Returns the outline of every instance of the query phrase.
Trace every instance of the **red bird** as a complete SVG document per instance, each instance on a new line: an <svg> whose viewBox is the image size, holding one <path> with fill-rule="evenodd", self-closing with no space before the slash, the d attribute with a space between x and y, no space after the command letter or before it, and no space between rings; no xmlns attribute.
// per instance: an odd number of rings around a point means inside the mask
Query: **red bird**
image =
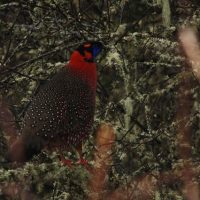
<svg viewBox="0 0 200 200"><path fill-rule="evenodd" d="M57 149L57 150L61 151L70 147L71 146L78 146L90 134L93 122L95 106L96 85L97 81L96 66L94 59L102 51L102 44L99 42L86 42L77 48L72 54L69 62L64 69L60 71L45 85L41 89L33 99L25 115L23 126L21 130L21 134L17 140L11 146L7 155L8 160L12 161L23 162L31 159L33 155L40 153L43 148Z"/></svg>

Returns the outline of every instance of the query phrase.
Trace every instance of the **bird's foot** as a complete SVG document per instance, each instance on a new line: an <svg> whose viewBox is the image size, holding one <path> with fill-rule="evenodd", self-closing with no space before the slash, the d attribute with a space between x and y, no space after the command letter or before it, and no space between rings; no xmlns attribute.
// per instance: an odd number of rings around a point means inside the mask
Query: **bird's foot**
<svg viewBox="0 0 200 200"><path fill-rule="evenodd" d="M91 167L88 161L88 160L81 158L77 161L77 163L75 164L83 166L86 170L90 172L91 171Z"/></svg>
<svg viewBox="0 0 200 200"><path fill-rule="evenodd" d="M71 168L72 168L73 162L69 159L65 159L63 158L60 160L63 165L68 167Z"/></svg>
<svg viewBox="0 0 200 200"><path fill-rule="evenodd" d="M83 165L84 166L88 165L88 161L86 159L80 158L77 162L78 165Z"/></svg>

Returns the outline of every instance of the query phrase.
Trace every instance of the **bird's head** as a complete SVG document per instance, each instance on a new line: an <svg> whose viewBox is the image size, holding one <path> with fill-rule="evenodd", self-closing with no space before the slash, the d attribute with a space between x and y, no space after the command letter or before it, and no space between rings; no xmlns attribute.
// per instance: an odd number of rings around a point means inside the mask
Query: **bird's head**
<svg viewBox="0 0 200 200"><path fill-rule="evenodd" d="M101 51L103 47L102 43L101 42L89 41L90 42L86 42L79 46L73 53L71 57L71 60L75 60L78 61L80 59L84 61L89 63L93 63L95 59Z"/></svg>
<svg viewBox="0 0 200 200"><path fill-rule="evenodd" d="M93 41L91 42L86 42L81 45L72 53L69 64L67 65L71 71L72 71L77 75L78 75L85 81L95 90L96 90L96 79L97 81L96 74L96 66L95 59L97 56L101 51L103 47L102 43Z"/></svg>
<svg viewBox="0 0 200 200"><path fill-rule="evenodd" d="M94 60L98 55L101 51L103 47L102 43L98 42L86 42L84 43L77 48L77 50L83 57L86 62L93 62Z"/></svg>

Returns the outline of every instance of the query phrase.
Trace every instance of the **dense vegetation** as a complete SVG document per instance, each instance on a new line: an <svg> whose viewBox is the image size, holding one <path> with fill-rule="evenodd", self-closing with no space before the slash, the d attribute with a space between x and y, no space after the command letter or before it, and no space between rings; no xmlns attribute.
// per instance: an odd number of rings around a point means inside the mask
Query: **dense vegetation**
<svg viewBox="0 0 200 200"><path fill-rule="evenodd" d="M0 95L9 106L15 118L16 126L20 129L23 117L31 98L45 81L51 78L54 73L66 64L73 49L86 40L101 40L106 47L98 60L98 86L94 133L85 144L84 149L86 158L93 164L93 153L95 149L95 128L103 122L110 122L115 129L116 139L111 153L112 159L106 180L106 184L102 193L104 199L108 198L109 194L123 188L124 194L118 199L186 199L184 191L184 181L179 172L187 161L192 161L195 173L199 172L200 140L200 87L197 79L189 69L183 52L178 42L178 30L186 24L193 27L198 33L200 26L200 4L198 0L189 1L151 0L100 0L96 1L84 0L41 0L37 1L31 0L6 1L0 0ZM13 169L3 164L0 169L0 186L10 182L20 183L21 187L42 199L85 199L92 194L87 185L91 175L84 167L75 166L72 170L60 165L58 156L55 152L50 155L44 152L23 166ZM6 145L5 130L1 125L0 158L3 163ZM148 177L158 184L154 187L138 187L137 182ZM179 104L184 97L188 100L190 115L181 115L180 109L184 109ZM186 140L182 139L179 132L184 131L186 127L188 130ZM66 156L76 159L76 152L66 153ZM193 179L198 186L199 180L198 175ZM2 194L2 198L7 198Z"/></svg>

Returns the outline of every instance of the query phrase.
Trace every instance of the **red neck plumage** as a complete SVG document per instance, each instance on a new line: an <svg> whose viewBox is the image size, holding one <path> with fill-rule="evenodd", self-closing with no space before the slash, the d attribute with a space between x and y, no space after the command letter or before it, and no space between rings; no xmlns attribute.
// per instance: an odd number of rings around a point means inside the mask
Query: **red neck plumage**
<svg viewBox="0 0 200 200"><path fill-rule="evenodd" d="M71 56L70 60L69 65L67 65L69 68L71 70L76 74L83 80L95 91L96 89L97 76L96 73L96 64L92 62L86 62L83 57L78 51L74 51L74 52Z"/></svg>

